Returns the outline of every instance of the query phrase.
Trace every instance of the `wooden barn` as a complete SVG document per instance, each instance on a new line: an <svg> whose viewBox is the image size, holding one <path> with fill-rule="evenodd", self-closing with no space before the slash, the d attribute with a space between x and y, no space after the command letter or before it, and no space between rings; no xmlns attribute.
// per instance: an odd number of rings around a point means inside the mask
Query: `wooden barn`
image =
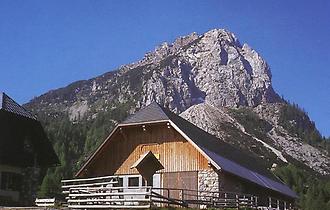
<svg viewBox="0 0 330 210"><path fill-rule="evenodd" d="M238 200L260 206L276 206L282 209L287 209L293 203L297 196L293 191L248 155L210 134L156 103L152 103L117 125L110 134L78 172L76 176L77 180L85 180L82 178L116 176L119 180L115 186L124 188L150 186L157 191L158 198L167 198L166 203L177 202L176 204L184 206L197 205L201 207L209 206L218 207L208 198L218 197L219 206L239 205ZM92 178L89 180L95 180L98 178ZM231 203L227 201L236 201Z"/></svg>
<svg viewBox="0 0 330 210"><path fill-rule="evenodd" d="M39 121L29 112L4 93L0 92L0 205L29 205L33 202L35 195L37 186L43 178L39 176L49 167L58 164L58 159Z"/></svg>

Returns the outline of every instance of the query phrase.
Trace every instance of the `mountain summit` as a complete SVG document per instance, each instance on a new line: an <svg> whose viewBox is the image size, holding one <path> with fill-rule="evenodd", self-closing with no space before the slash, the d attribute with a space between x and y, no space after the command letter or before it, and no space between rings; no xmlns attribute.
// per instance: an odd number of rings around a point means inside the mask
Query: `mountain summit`
<svg viewBox="0 0 330 210"><path fill-rule="evenodd" d="M153 52L147 54L142 61L137 63L137 65L151 65L151 69L155 70L146 82L143 89L146 96L143 100L144 103L157 99L167 104L172 108L182 111L194 104L204 102L210 103L219 106L231 107L246 106L255 106L262 103L273 102L279 102L280 99L271 86L271 75L270 70L267 64L259 55L246 44L241 45L234 35L230 32L220 29L216 29L199 36L194 33L190 35L176 39L172 44L164 43Z"/></svg>
<svg viewBox="0 0 330 210"><path fill-rule="evenodd" d="M318 146L324 141L312 122L309 118L297 105L291 105L281 98L272 88L270 68L264 59L254 50L246 44L241 44L232 32L222 29L215 29L200 35L194 33L177 39L172 43L163 43L152 52L146 53L143 59L134 63L122 66L118 69L89 80L79 81L71 84L66 87L50 91L32 100L25 106L39 115L39 119L43 119L52 137L56 148L63 154L62 161L71 166L78 168L81 163L117 123L122 121L127 115L133 113L154 101L172 110L201 128L234 146L239 147L264 162L267 167L272 171L276 166L290 163L322 175L330 175L330 159L325 147ZM69 126L67 130L63 125Z"/></svg>

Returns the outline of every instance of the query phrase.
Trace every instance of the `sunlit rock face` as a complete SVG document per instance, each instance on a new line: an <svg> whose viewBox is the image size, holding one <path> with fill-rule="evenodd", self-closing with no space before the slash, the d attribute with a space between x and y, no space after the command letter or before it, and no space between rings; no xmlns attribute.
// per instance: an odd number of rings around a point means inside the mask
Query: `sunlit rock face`
<svg viewBox="0 0 330 210"><path fill-rule="evenodd" d="M280 102L280 99L271 86L271 75L269 67L265 61L261 58L257 52L252 49L246 44L241 45L233 33L220 29L216 29L199 36L194 33L188 36L177 39L173 44L163 44L152 53L148 53L144 59L140 62L137 65L145 65L152 61L153 71L151 78L147 80L143 89L145 94L142 102L146 104L155 99L162 101L173 109L179 112L184 110L190 106L197 103L206 102L219 106L231 107L246 106L254 106L264 103ZM136 65L130 66L136 69Z"/></svg>

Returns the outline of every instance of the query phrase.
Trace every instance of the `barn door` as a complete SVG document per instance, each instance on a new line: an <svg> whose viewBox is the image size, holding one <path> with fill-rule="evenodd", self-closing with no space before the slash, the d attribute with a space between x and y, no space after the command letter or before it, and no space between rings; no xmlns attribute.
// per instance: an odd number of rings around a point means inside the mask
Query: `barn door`
<svg viewBox="0 0 330 210"><path fill-rule="evenodd" d="M196 192L198 188L198 172L196 171L190 171L188 172L174 172L164 173L163 176L163 187L165 188L186 189L191 190L195 190L189 192L184 190L185 194L190 194L188 195L184 195L184 199L186 200L193 199L197 199L197 192ZM182 192L179 190L170 190L170 194L169 197L178 199L182 199ZM164 190L163 194L164 196L168 196L168 192Z"/></svg>

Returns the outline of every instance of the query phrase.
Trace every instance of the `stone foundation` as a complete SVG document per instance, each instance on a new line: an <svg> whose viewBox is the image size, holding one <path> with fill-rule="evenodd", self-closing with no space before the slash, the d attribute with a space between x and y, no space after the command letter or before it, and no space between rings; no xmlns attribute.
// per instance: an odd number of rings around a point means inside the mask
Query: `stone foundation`
<svg viewBox="0 0 330 210"><path fill-rule="evenodd" d="M216 192L219 191L219 177L217 173L214 170L210 169L208 170L204 170L198 171L198 190L199 192L208 191Z"/></svg>

